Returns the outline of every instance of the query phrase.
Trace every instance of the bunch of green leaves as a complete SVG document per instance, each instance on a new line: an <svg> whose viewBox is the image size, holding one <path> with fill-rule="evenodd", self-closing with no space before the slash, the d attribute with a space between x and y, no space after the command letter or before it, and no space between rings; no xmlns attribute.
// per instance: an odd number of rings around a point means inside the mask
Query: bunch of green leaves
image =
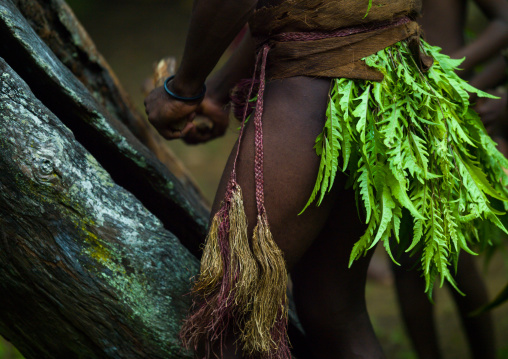
<svg viewBox="0 0 508 359"><path fill-rule="evenodd" d="M316 184L306 207L314 201L319 205L332 186L338 169L348 173L357 195L357 204L365 215L366 231L353 248L350 263L362 256L379 242L383 244L391 258L396 262L390 247L390 237L405 245L404 250L421 256L421 268L426 281L426 291L431 294L434 281L438 278L441 286L446 279L455 287L451 271L455 267L461 249L473 254L469 244L479 240L487 243L490 238L478 237L478 229L496 226L506 232L498 217L502 212L492 206L492 198L504 202L508 201L508 178L502 168L508 168L508 160L496 149L496 145L487 134L477 114L470 108L469 92L484 97L492 97L474 88L457 76L455 72L462 60L454 60L440 53L440 49L422 42L422 50L435 59L434 64L426 74L421 72L405 42L401 42L364 59L367 65L383 73L385 79L381 82L361 81L341 78L333 80L327 111L327 120L322 133L316 139L315 149L321 160ZM403 208L411 215L403 220L412 221L412 238L400 240Z"/></svg>

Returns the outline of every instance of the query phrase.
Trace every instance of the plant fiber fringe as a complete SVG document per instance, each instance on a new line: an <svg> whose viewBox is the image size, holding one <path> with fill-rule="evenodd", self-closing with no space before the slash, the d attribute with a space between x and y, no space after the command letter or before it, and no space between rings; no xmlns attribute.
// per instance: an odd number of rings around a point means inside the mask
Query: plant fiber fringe
<svg viewBox="0 0 508 359"><path fill-rule="evenodd" d="M225 201L221 209L213 218L204 250L199 277L196 281L193 290L195 310L185 323L181 331L181 336L185 346L197 350L204 343L207 352L213 351L212 344L217 343L218 348L222 347L226 338L234 333L239 338L240 346L246 355L263 355L263 358L290 358L286 334L287 318L287 273L282 253L275 243L270 232L266 214L259 215L252 239L252 250L248 241L247 224L240 187L236 184L231 193L231 198Z"/></svg>
<svg viewBox="0 0 508 359"><path fill-rule="evenodd" d="M287 334L288 310L287 288L288 276L282 251L277 246L270 231L264 203L263 176L263 140L261 119L263 108L264 81L260 81L254 116L256 153L255 158L256 203L258 215L251 242L249 241L248 230L241 189L236 180L236 165L249 105L243 108L243 117L233 169L224 200L219 211L215 215L211 223L202 258L200 274L194 285L193 291L194 301L193 307L180 332L181 339L186 348L205 351L208 359L216 350L221 351L227 339L236 338L236 346L242 351L244 356L252 358L291 359ZM262 62L260 77L264 78L268 48L259 51L257 63ZM246 99L251 97L255 81L252 80ZM215 354L222 358L224 353L220 352Z"/></svg>

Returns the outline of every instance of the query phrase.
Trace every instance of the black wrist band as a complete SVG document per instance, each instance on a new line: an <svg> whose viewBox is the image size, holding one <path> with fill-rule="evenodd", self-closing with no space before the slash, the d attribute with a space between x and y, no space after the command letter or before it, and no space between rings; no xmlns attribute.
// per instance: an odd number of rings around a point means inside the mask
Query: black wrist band
<svg viewBox="0 0 508 359"><path fill-rule="evenodd" d="M203 86L202 91L198 95L190 97L186 97L180 96L171 91L168 87L168 83L172 80L173 80L175 76L174 75L167 78L164 83L164 88L167 93L174 98L181 101L193 101L201 99L205 96L206 90L206 86L204 83Z"/></svg>

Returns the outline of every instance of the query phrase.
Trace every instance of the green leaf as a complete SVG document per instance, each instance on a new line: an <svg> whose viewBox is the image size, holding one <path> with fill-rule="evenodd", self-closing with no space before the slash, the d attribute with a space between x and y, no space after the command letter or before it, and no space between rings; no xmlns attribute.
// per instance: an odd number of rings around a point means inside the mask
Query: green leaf
<svg viewBox="0 0 508 359"><path fill-rule="evenodd" d="M461 81L461 83L460 84L463 89L468 92L477 94L479 98L480 97L494 99L500 99L500 97L496 96L480 90L470 85L465 81Z"/></svg>
<svg viewBox="0 0 508 359"><path fill-rule="evenodd" d="M365 126L367 118L368 110L368 104L370 89L370 85L368 85L366 89L363 91L362 95L354 100L360 100L360 104L358 104L352 114L357 117L358 121L356 126L356 130L360 133L360 135L362 142L365 142Z"/></svg>
<svg viewBox="0 0 508 359"><path fill-rule="evenodd" d="M488 181L486 175L482 171L482 170L473 164L468 157L461 156L461 154L457 152L457 156L462 162L467 169L471 177L475 183L482 191L491 196L495 198L499 199L503 201L508 201L508 198L494 190Z"/></svg>
<svg viewBox="0 0 508 359"><path fill-rule="evenodd" d="M409 210L414 217L422 220L426 218L421 214L419 212L414 205L408 196L406 190L391 172L387 175L386 180L388 185L392 191L393 196L397 199L399 203Z"/></svg>
<svg viewBox="0 0 508 359"><path fill-rule="evenodd" d="M392 220L393 214L393 209L395 208L395 204L393 200L389 190L387 186L384 186L382 194L382 213L381 220L378 227L377 233L372 243L368 249L370 249L374 247L382 237L387 229Z"/></svg>
<svg viewBox="0 0 508 359"><path fill-rule="evenodd" d="M366 18L367 17L372 6L372 0L369 0L367 11L363 18Z"/></svg>
<svg viewBox="0 0 508 359"><path fill-rule="evenodd" d="M321 156L320 167L318 173L316 182L310 197L308 201L302 210L299 214L300 215L304 212L309 205L313 202L317 195L320 191L321 187L321 183L323 178L323 171L325 160L326 162L325 156Z"/></svg>
<svg viewBox="0 0 508 359"><path fill-rule="evenodd" d="M375 220L370 221L366 231L358 241L354 245L351 253L348 267L351 267L354 261L358 259L362 256L369 245L372 239L373 233L376 227L377 223Z"/></svg>
<svg viewBox="0 0 508 359"><path fill-rule="evenodd" d="M315 186L306 207L316 199L318 206L332 186L339 168L348 175L347 185L353 187L358 210L365 208L367 229L351 251L350 265L381 241L390 257L394 260L389 243L390 236L401 242L401 248L419 256L428 295L432 294L434 282L438 277L442 286L445 280L456 287L452 274L461 250L474 254L469 244L481 240L482 247L491 243L491 237L487 235L487 227L505 229L499 218L502 206L492 206L490 202L500 199L508 209L508 178L502 167L508 168L508 160L497 150L496 145L488 135L477 114L469 108L469 92L480 93L457 76L455 72L461 62L439 53L440 49L422 42L422 47L436 60L429 73L421 74L405 42L398 43L364 59L366 64L384 75L382 82L360 81L343 78L333 79L323 132L316 139L315 150L321 161ZM402 209L407 208L407 223L413 227L413 234L405 240L400 236Z"/></svg>
<svg viewBox="0 0 508 359"><path fill-rule="evenodd" d="M359 192L363 200L366 212L366 223L369 223L371 217L372 209L374 198L372 187L369 180L369 174L367 169L365 165L358 170L361 173L357 180L360 190Z"/></svg>

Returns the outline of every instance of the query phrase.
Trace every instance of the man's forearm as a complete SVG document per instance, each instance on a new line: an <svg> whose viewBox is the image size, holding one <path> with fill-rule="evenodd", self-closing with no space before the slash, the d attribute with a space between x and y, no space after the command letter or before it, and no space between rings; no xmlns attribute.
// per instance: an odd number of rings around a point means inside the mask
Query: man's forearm
<svg viewBox="0 0 508 359"><path fill-rule="evenodd" d="M257 0L195 0L189 31L186 42L182 63L172 84L175 91L184 96L191 96L199 92L206 78L214 67L225 50L248 20L257 3Z"/></svg>
<svg viewBox="0 0 508 359"><path fill-rule="evenodd" d="M455 58L460 58L467 57L461 67L467 72L477 65L496 56L504 48L508 45L508 2L505 0L475 0L476 3L489 20L489 24L485 30L470 44L464 47L451 56Z"/></svg>
<svg viewBox="0 0 508 359"><path fill-rule="evenodd" d="M476 40L469 45L461 49L451 56L455 58L461 58L465 57L466 59L460 67L466 71L469 71L475 66L495 56L502 49L508 46L508 22L499 20L495 20L486 28Z"/></svg>
<svg viewBox="0 0 508 359"><path fill-rule="evenodd" d="M237 84L240 79L251 78L255 60L255 46L249 31L247 31L241 42L229 59L226 64L211 77L207 81L207 85L209 89L209 94L213 99L222 104L229 102L229 91Z"/></svg>
<svg viewBox="0 0 508 359"><path fill-rule="evenodd" d="M485 67L483 71L471 78L469 82L473 86L484 91L495 88L505 82L506 78L506 60L500 55L497 57Z"/></svg>

